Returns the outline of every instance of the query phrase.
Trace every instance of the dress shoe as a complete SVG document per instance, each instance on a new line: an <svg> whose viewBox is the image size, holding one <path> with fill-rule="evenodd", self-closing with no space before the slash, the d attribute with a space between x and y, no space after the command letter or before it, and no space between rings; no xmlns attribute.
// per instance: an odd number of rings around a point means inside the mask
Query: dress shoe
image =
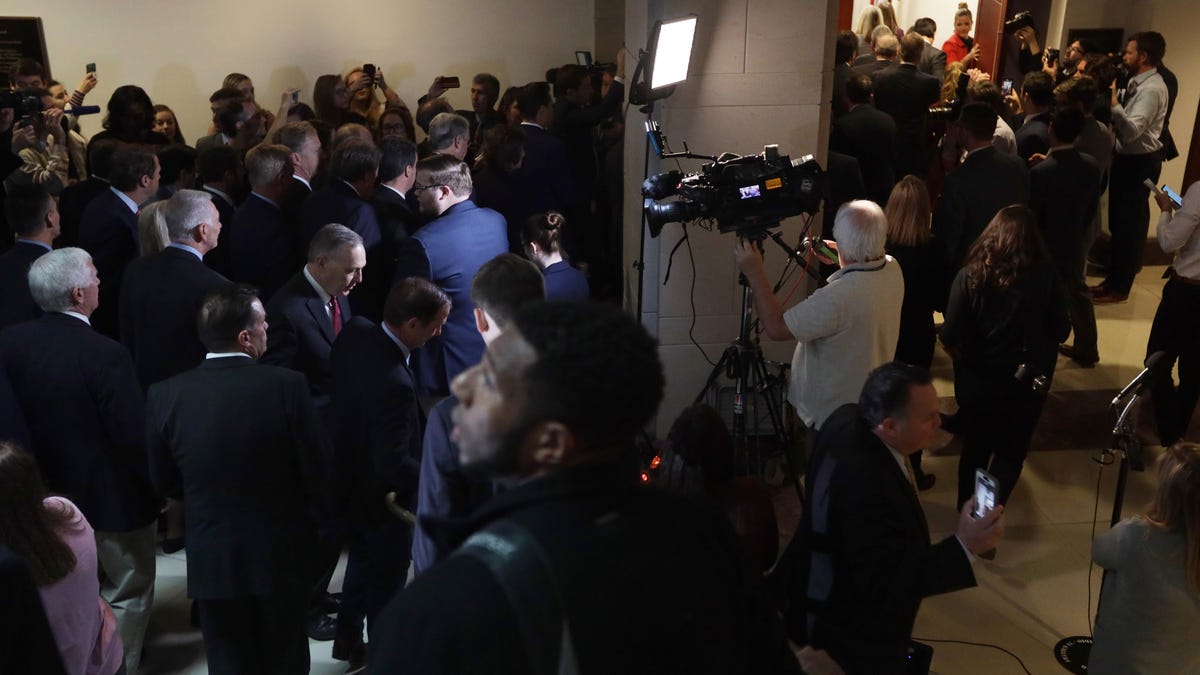
<svg viewBox="0 0 1200 675"><path fill-rule="evenodd" d="M352 672L362 668L366 663L366 644L360 639L351 639L342 637L338 637L334 641L331 655L334 660L349 662L349 670Z"/></svg>
<svg viewBox="0 0 1200 675"><path fill-rule="evenodd" d="M308 620L307 629L308 637L315 641L333 641L336 635L336 619L322 613L311 613Z"/></svg>
<svg viewBox="0 0 1200 675"><path fill-rule="evenodd" d="M335 593L324 593L316 602L314 608L326 614L335 614L339 612L342 604L342 598L343 596L341 592Z"/></svg>
<svg viewBox="0 0 1200 675"><path fill-rule="evenodd" d="M1087 287L1089 291L1094 294L1101 294L1107 292L1108 288L1104 283L1101 283L1096 285Z"/></svg>
<svg viewBox="0 0 1200 675"><path fill-rule="evenodd" d="M1128 299L1128 292L1123 293L1106 289L1106 290L1093 296L1092 300L1094 304L1114 304L1124 302Z"/></svg>
<svg viewBox="0 0 1200 675"><path fill-rule="evenodd" d="M1064 344L1059 344L1058 349L1059 353L1068 358L1077 364L1084 368L1094 368L1098 362L1098 356L1084 357L1076 351L1075 347Z"/></svg>
<svg viewBox="0 0 1200 675"><path fill-rule="evenodd" d="M933 488L936 482L936 475L932 473L927 473L923 472L914 476L917 487L919 491L927 491Z"/></svg>

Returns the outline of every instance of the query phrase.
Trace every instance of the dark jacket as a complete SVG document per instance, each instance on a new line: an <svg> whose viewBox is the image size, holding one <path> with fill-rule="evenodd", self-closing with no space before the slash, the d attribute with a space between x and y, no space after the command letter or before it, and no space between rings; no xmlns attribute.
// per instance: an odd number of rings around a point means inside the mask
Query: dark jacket
<svg viewBox="0 0 1200 675"><path fill-rule="evenodd" d="M1029 179L1025 163L1019 158L987 146L970 153L959 168L946 177L939 208L934 218L934 233L942 243L949 271L956 271L961 265L969 248L1000 209L1013 204L1029 205Z"/></svg>
<svg viewBox="0 0 1200 675"><path fill-rule="evenodd" d="M556 472L523 484L493 499L466 521L435 523L437 539L457 542L497 521L517 524L532 534L545 550L569 622L578 661L594 673L751 673L796 672L796 663L783 644L776 618L757 598L732 532L717 512L701 512L688 501L637 485L636 473L622 465L594 463ZM455 554L416 579L382 613L377 634L389 636L372 655L372 667L384 672L461 673L531 673L530 657L518 628L514 608L490 570L475 558ZM536 644L557 645L557 634Z"/></svg>
<svg viewBox="0 0 1200 675"><path fill-rule="evenodd" d="M95 197L84 211L80 224L79 245L91 255L101 283L100 287L99 306L91 317L93 326L101 333L114 339L119 339L118 303L125 267L140 254L140 241L136 214L111 190L106 190Z"/></svg>
<svg viewBox="0 0 1200 675"><path fill-rule="evenodd" d="M78 318L53 312L38 319L0 331L0 353L30 430L33 454L51 491L62 494L76 504L98 532L128 532L151 524L158 514L158 500L149 483L145 446L144 401L131 358L122 345L102 335Z"/></svg>
<svg viewBox="0 0 1200 675"><path fill-rule="evenodd" d="M267 352L261 359L264 364L276 365L298 371L304 375L317 408L322 411L328 406L332 375L329 362L332 345L335 338L331 319L319 295L301 272L294 275L267 303L268 339ZM349 323L352 316L350 305L345 296L338 296L343 326Z"/></svg>
<svg viewBox="0 0 1200 675"><path fill-rule="evenodd" d="M258 288L262 298L270 298L304 262L305 256L298 250L296 229L293 221L286 219L281 208L252 193L237 211L230 228L229 246L230 273L232 280L250 284Z"/></svg>
<svg viewBox="0 0 1200 675"><path fill-rule="evenodd" d="M875 78L874 96L876 108L890 115L895 122L897 131L895 173L897 180L908 173L924 178L928 170L928 159L926 155L926 125L929 115L929 107L940 99L942 82L934 77L919 71L914 64L903 63L881 72Z"/></svg>
<svg viewBox="0 0 1200 675"><path fill-rule="evenodd" d="M894 170L895 156L894 140L897 133L897 126L890 116L869 104L856 105L835 121L830 140L830 150L853 156L857 159L869 199L884 207L897 180Z"/></svg>
<svg viewBox="0 0 1200 675"><path fill-rule="evenodd" d="M172 247L167 247L157 254L142 257L132 261L125 272L120 301L121 341L132 354L140 383L145 391L152 384L195 367L203 361L206 351L200 340L197 329L197 316L205 297L211 292L230 284L228 280L205 265L197 255Z"/></svg>
<svg viewBox="0 0 1200 675"><path fill-rule="evenodd" d="M205 256L205 264L223 276L228 277L232 274L231 256L232 250L231 239L237 206L209 188L204 186L203 190L209 194L216 209L222 226L218 236L218 245Z"/></svg>
<svg viewBox="0 0 1200 675"><path fill-rule="evenodd" d="M29 288L28 273L30 265L48 251L39 244L19 240L14 243L12 248L0 255L0 329L41 316L42 312L33 299Z"/></svg>
<svg viewBox="0 0 1200 675"><path fill-rule="evenodd" d="M315 233L329 223L341 224L359 234L362 238L367 257L367 267L362 283L350 300L356 314L360 314L377 321L381 316L383 302L390 287L388 278L381 274L375 274L373 270L383 271L388 265L389 252L384 250L381 231L373 206L344 181L334 179L327 186L316 191L304 201L299 217L298 224L304 242L303 249L305 253Z"/></svg>
<svg viewBox="0 0 1200 675"><path fill-rule="evenodd" d="M1070 280L1080 273L1086 253L1083 247L1098 208L1102 172L1094 158L1071 147L1056 149L1030 171L1031 205L1055 266L1064 280Z"/></svg>
<svg viewBox="0 0 1200 675"><path fill-rule="evenodd" d="M788 606L784 617L789 637L795 642L827 651L848 675L862 674L881 675L902 673L916 615L922 598L976 585L970 562L959 541L952 535L931 546L928 526L917 493L888 449L871 431L856 404L846 404L834 411L822 425L805 480L807 497L799 527L777 569L787 593ZM813 571L813 560L821 562L822 575Z"/></svg>
<svg viewBox="0 0 1200 675"><path fill-rule="evenodd" d="M70 247L79 245L79 233L83 212L93 199L102 193L108 191L110 183L105 180L92 176L85 180L65 187L59 199L58 207L60 218L61 233L56 242L60 247Z"/></svg>
<svg viewBox="0 0 1200 675"><path fill-rule="evenodd" d="M567 261L563 260L550 265L542 270L545 282L546 297L547 301L587 301L590 293L587 280L583 272L575 268Z"/></svg>
<svg viewBox="0 0 1200 675"><path fill-rule="evenodd" d="M1022 124L1014 130L1018 156L1027 162L1033 154L1044 154L1048 152L1050 146L1049 127L1051 112L1047 112L1035 116L1027 120L1022 117Z"/></svg>
<svg viewBox="0 0 1200 675"><path fill-rule="evenodd" d="M899 335L894 359L928 369L931 365L936 339L933 312L943 309L946 293L942 257L931 240L922 246L903 246L887 244L887 253L893 256L900 264L904 280L904 296L901 312Z"/></svg>
<svg viewBox="0 0 1200 675"><path fill-rule="evenodd" d="M316 541L317 526L332 517L327 486L329 473L327 443L300 375L284 369L255 364L248 356L211 359L192 370L151 386L147 407L150 465L156 486L167 496L182 497L188 520L187 582L189 598L221 599L305 592L312 582L307 559Z"/></svg>

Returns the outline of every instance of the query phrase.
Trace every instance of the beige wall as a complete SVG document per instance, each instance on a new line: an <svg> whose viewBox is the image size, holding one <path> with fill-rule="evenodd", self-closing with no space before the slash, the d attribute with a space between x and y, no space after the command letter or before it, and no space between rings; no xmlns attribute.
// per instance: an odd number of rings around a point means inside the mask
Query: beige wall
<svg viewBox="0 0 1200 675"><path fill-rule="evenodd" d="M349 3L300 1L287 3L214 0L199 2L132 0L101 2L74 0L6 0L1 12L10 16L42 16L54 76L70 88L77 84L87 62L97 62L100 83L88 101L102 106L116 86L133 83L144 87L156 103L166 103L176 110L190 142L202 134L211 119L207 99L231 70L252 76L260 103L275 110L284 87L300 86L302 101L311 103L312 85L318 76L370 62L380 65L390 85L412 106L436 74L459 75L465 87L448 96L457 107L470 107L466 88L473 73L489 70L506 86L542 78L548 67L573 61L575 49L593 49L593 0L440 0L436 2L408 0L371 0ZM99 129L99 118L91 117L82 124L89 134Z"/></svg>
<svg viewBox="0 0 1200 675"><path fill-rule="evenodd" d="M836 19L836 0L627 0L626 41L635 52L655 19L670 19L694 12L699 18L690 76L671 98L660 104L656 115L674 150L682 150L685 139L694 152L756 154L764 144L778 144L781 152L796 157L812 153L824 162L825 132L831 79L822 75L832 71L832 34ZM658 430L663 434L676 415L699 391L710 368L687 335L692 313L689 297L693 270L685 247L677 254L668 286L661 285L669 250L680 238L681 225L666 225L660 238L647 241L644 322L659 337L669 390L659 417ZM688 226L695 263L695 337L714 361L737 334L741 295L732 258L735 236ZM645 117L632 108L627 119L626 154L626 263L637 259L644 135L640 133ZM793 343L769 343L768 357L789 362ZM782 267L782 252L768 250L768 269L774 276ZM799 219L791 219L782 228L786 238L794 242L799 234ZM652 158L650 174L675 167ZM628 290L629 307L635 305L635 273ZM683 170L697 171L700 161L682 160Z"/></svg>

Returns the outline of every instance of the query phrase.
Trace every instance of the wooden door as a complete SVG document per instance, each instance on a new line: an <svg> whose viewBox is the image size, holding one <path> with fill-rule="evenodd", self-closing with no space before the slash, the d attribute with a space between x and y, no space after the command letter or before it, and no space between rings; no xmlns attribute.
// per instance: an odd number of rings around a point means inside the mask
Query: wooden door
<svg viewBox="0 0 1200 675"><path fill-rule="evenodd" d="M1004 37L1003 32L1007 0L979 0L979 5L975 17L974 34L975 40L980 49L980 67L995 78L999 70L1001 62L1001 51Z"/></svg>

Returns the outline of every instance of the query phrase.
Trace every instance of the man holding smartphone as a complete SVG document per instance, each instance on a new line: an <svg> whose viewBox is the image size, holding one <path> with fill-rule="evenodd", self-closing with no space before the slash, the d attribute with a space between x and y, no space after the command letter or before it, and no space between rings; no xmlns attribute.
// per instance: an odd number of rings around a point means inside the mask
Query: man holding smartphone
<svg viewBox="0 0 1200 675"><path fill-rule="evenodd" d="M994 549L1003 531L1002 505L973 518L974 497L963 505L955 534L933 545L906 457L928 446L939 421L937 394L925 369L893 361L870 372L857 403L841 406L822 424L806 475L806 497L800 526L773 574L786 593L785 626L794 643L828 651L846 673L902 673L919 604L924 597L974 586L973 557Z"/></svg>

